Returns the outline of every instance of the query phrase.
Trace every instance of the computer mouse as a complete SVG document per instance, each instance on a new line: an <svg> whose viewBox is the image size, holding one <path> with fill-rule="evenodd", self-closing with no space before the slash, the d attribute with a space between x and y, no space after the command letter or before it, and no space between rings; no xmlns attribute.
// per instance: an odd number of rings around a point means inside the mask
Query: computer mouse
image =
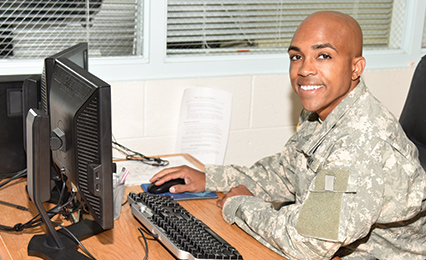
<svg viewBox="0 0 426 260"><path fill-rule="evenodd" d="M154 194L158 194L162 193L169 192L170 187L180 184L185 184L185 183L184 179L180 178L178 179L174 179L164 183L163 184L158 186L153 183L152 183L147 187L147 191Z"/></svg>

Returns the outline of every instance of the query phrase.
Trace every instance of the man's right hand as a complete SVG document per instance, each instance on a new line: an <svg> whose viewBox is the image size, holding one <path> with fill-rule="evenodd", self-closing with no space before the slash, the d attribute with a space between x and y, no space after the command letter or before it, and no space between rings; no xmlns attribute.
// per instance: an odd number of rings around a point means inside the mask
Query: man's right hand
<svg viewBox="0 0 426 260"><path fill-rule="evenodd" d="M204 192L205 190L206 180L205 173L201 171L192 168L188 166L184 165L185 166L181 166L164 169L156 174L149 180L151 183L156 182L157 186L171 180L181 178L185 180L185 185L176 185L171 188L170 192L174 193L191 192Z"/></svg>

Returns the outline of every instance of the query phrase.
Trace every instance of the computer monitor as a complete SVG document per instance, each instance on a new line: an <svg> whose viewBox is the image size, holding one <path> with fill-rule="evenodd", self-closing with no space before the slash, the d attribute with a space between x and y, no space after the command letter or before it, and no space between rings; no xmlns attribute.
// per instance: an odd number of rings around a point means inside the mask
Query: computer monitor
<svg viewBox="0 0 426 260"><path fill-rule="evenodd" d="M48 102L49 90L51 75L56 59L63 57L68 59L88 71L88 44L83 42L72 46L50 56L45 59L43 69L41 75L31 75L24 79L22 86L22 105L23 131L25 134L26 126L27 114L30 108L36 108L41 109L48 114ZM23 143L24 149L26 152L27 148L26 135L23 133Z"/></svg>
<svg viewBox="0 0 426 260"><path fill-rule="evenodd" d="M112 141L111 118L111 96L110 85L65 58L59 58L55 65L52 76L50 95L50 123L51 132L61 139L61 146L57 149L52 151L52 158L54 163L58 168L71 182L75 184L93 216L105 230L113 227L112 184Z"/></svg>
<svg viewBox="0 0 426 260"><path fill-rule="evenodd" d="M42 72L40 75L33 75L25 79L22 86L22 100L23 122L24 133L27 128L26 124L28 112L30 108L39 109L43 110L47 114L49 114L48 107L49 102L48 97L49 97L50 81L56 60L60 58L66 58L73 62L83 69L88 70L88 44L84 42L72 46L50 56L45 59ZM59 180L59 176L51 161L51 180L52 178L51 202L57 202L59 198L59 188L61 184ZM24 151L28 150L27 145L26 134L23 135L23 141Z"/></svg>
<svg viewBox="0 0 426 260"><path fill-rule="evenodd" d="M105 230L113 228L113 190L112 177L113 171L112 150L111 115L111 94L109 84L98 78L68 59L62 57L56 59L50 75L49 100L48 105L50 110L48 114L41 110L30 110L27 125L27 142L31 142L31 150L28 157L28 190L30 197L34 202L40 213L46 226L46 235L34 236L28 247L29 255L50 257L54 259L62 255L69 259L77 258L81 256L75 249L76 245L63 230L56 231L42 204L49 199L50 189L44 187L50 184L50 172L42 164L48 164L50 153L46 151L46 146L50 146L45 141L48 131L52 160L69 188L77 194L77 198L90 213L93 220L86 219L68 227L79 237L83 239L89 236Z"/></svg>
<svg viewBox="0 0 426 260"><path fill-rule="evenodd" d="M72 46L58 53L52 55L44 60L44 65L43 70L41 76L41 105L40 109L41 109L48 113L49 109L48 105L49 101L49 96L50 80L52 77L53 68L56 60L60 58L66 58L86 70L89 68L88 61L88 44L84 42Z"/></svg>
<svg viewBox="0 0 426 260"><path fill-rule="evenodd" d="M0 178L9 177L26 168L26 157L23 145L23 116L21 104L22 86L24 81L29 75L10 75L8 76L0 76L0 158Z"/></svg>

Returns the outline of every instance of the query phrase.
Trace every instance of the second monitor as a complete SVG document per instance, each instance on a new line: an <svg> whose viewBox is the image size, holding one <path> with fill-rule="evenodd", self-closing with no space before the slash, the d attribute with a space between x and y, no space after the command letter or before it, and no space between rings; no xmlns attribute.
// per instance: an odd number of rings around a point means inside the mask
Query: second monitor
<svg viewBox="0 0 426 260"><path fill-rule="evenodd" d="M66 57L55 58L51 72L46 79L49 83L47 108L48 106L48 114L42 110L36 111L42 118L49 117L48 126L43 122L44 127L37 128L37 123L30 122L26 129L31 129L27 142L32 143L29 153L28 168L29 180L34 180L28 183L31 198L40 198L47 201L50 190L50 171L39 171L36 169L45 169L49 167L41 167L30 158L44 158L39 154L47 145L49 152L43 153L50 157L50 151L53 164L59 173L61 179L66 183L67 191L71 194L71 198L79 202L84 210L90 213L92 220L83 220L68 227L82 238L113 228L113 190L112 177L113 171L112 150L111 113L111 96L110 85L67 58ZM31 240L28 249L29 255L55 257L61 255L66 255L68 259L73 259L71 255L80 255L75 249L76 243L68 246L70 241L61 230L55 231L49 216L43 219L48 229L46 235L36 236ZM39 134L33 131L48 131L49 142L40 143L33 136L46 136L46 133ZM44 201L34 202L41 213L46 210L41 206ZM47 164L47 159L39 160ZM43 176L30 176L35 173ZM36 180L46 180L41 182Z"/></svg>

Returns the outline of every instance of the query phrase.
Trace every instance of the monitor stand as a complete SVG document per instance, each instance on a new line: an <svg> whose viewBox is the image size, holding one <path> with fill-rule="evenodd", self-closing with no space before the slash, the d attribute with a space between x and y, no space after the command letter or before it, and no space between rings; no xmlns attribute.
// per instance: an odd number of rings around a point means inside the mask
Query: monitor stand
<svg viewBox="0 0 426 260"><path fill-rule="evenodd" d="M28 245L28 255L33 256L40 257L44 259L66 260L83 259L81 260L92 259L77 251L77 248L79 245L75 239L71 237L71 236L67 231L62 228L56 231L60 240L61 240L63 247L64 248L52 247L47 244L47 235L35 235L30 241ZM90 220L86 219L79 222L66 227L79 241L83 240L91 236L95 235L104 231L101 227L97 222Z"/></svg>
<svg viewBox="0 0 426 260"><path fill-rule="evenodd" d="M28 245L28 255L40 257L46 259L70 260L77 259L91 259L86 256L77 250L79 244L75 238L82 240L103 231L102 227L96 222L92 220L82 220L64 229L55 230L49 215L44 207L43 203L49 200L51 196L50 145L49 116L41 110L35 109L30 109L27 118L27 127L26 131L27 137L27 187L29 196L35 205L45 226L45 234L33 236ZM73 235L69 234L68 229Z"/></svg>

